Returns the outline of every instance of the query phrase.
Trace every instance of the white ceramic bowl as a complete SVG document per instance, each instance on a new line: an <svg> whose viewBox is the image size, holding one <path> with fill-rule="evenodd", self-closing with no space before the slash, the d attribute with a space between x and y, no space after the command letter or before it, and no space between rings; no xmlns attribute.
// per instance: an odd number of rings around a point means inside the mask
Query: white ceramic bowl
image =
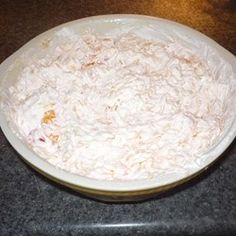
<svg viewBox="0 0 236 236"><path fill-rule="evenodd" d="M226 131L223 137L204 157L204 163L197 169L187 175L189 176L175 175L161 176L154 179L147 180L127 181L104 181L91 179L73 174L56 168L43 159L38 156L23 143L10 129L4 115L4 111L0 111L0 124L3 132L11 144L14 148L28 164L41 173L51 179L57 182L79 191L89 196L100 199L112 201L121 200L138 200L146 198L187 181L204 170L219 157L235 138L236 132L236 116L232 123L231 127ZM1 90L5 89L14 83L18 74L22 67L20 57L24 52L32 50L41 53L43 53L39 46L43 40L45 40L63 27L71 29L78 33L82 32L88 28L92 28L97 32L106 32L112 29L118 29L124 26L131 26L139 27L141 31L146 25L151 25L170 32L174 31L185 37L185 36L195 40L197 42L204 43L212 48L225 60L231 65L236 75L236 58L229 52L212 40L200 33L190 28L174 22L158 18L136 15L107 15L105 16L98 16L85 18L67 23L54 28L40 35L33 39L4 61L0 66Z"/></svg>

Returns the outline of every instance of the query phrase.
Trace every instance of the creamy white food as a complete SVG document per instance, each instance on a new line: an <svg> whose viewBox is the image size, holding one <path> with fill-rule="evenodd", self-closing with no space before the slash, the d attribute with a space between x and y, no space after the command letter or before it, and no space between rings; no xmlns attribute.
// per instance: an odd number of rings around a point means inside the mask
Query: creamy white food
<svg viewBox="0 0 236 236"><path fill-rule="evenodd" d="M18 79L17 83L8 90L10 100L3 105L15 131L38 155L57 167L79 175L97 179L116 180L128 180L152 178L164 173L187 172L197 166L197 161L201 155L213 146L222 133L226 125L227 101L230 95L230 85L218 80L213 74L207 61L197 56L190 50L182 46L180 42L171 41L164 43L157 40L145 39L131 33L127 33L117 36L109 36L90 34L85 34L79 39L73 40L56 45L48 45L53 48L51 53L40 59L31 61L23 70Z"/></svg>

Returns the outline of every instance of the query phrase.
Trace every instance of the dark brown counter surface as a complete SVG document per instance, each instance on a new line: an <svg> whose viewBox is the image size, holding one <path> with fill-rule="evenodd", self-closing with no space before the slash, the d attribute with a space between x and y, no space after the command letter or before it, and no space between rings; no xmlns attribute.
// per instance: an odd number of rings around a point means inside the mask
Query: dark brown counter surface
<svg viewBox="0 0 236 236"><path fill-rule="evenodd" d="M236 142L234 142L215 165L211 167L209 171L183 186L151 200L142 203L122 204L107 204L87 199L74 192L53 183L40 175L24 164L0 131L0 235L236 235ZM230 0L146 0L140 1L136 0L67 0L63 1L55 0L19 0L14 1L0 0L0 63L28 41L39 34L57 25L73 20L93 15L112 14L139 14L155 16L170 19L189 26L209 36L235 55L236 51L236 0Z"/></svg>

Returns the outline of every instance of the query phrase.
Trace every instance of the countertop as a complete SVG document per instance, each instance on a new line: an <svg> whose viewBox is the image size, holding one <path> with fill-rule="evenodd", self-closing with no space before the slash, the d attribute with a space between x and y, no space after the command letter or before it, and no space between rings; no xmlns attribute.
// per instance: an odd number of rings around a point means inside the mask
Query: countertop
<svg viewBox="0 0 236 236"><path fill-rule="evenodd" d="M128 235L236 235L236 142L234 142L222 156L208 171L186 184L145 202L116 204L104 203L86 198L77 193L56 184L43 177L25 164L14 150L0 131L0 235ZM199 0L179 1L149 0L143 1L121 0L117 1L113 0L69 0L61 1L57 0L51 1L44 0L32 1L28 0L16 1L0 0L0 63L29 40L48 29L65 22L93 15L127 13L151 15L170 19L187 25L209 36L234 54L236 54L236 2L232 0Z"/></svg>

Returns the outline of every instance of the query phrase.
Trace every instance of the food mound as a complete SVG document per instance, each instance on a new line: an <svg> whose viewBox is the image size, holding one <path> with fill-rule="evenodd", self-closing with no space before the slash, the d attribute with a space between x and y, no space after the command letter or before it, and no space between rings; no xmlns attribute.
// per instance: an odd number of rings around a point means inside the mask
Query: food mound
<svg viewBox="0 0 236 236"><path fill-rule="evenodd" d="M208 151L216 142L225 128L226 122L225 114L228 108L228 101L230 94L230 85L226 82L217 78L206 60L197 55L178 41L171 40L166 42L153 39L142 38L134 33L128 32L116 36L87 33L78 38L53 46L53 41L48 43L47 47L52 47L51 52L43 57L29 61L20 74L15 85L10 87L8 93L11 99L3 105L15 131L36 153L53 165L64 170L83 176L96 179L111 180L129 180L154 178L163 173L186 173L197 166L202 154Z"/></svg>

